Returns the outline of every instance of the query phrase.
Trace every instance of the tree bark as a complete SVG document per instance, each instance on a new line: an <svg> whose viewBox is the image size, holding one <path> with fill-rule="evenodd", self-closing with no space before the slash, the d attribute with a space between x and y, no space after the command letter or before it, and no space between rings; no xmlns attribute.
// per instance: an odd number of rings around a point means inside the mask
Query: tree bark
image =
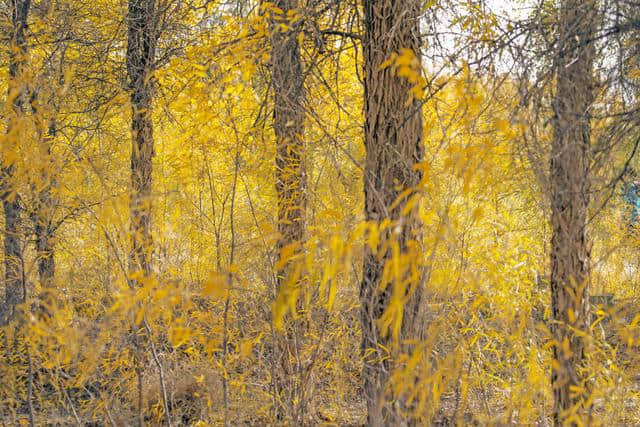
<svg viewBox="0 0 640 427"><path fill-rule="evenodd" d="M0 322L6 323L14 316L17 305L25 301L26 294L23 267L23 252L21 234L21 215L22 211L14 180L15 169L13 164L6 164L3 158L1 182L1 193L5 222L3 235L4 241L5 271L4 275L5 289L5 303L0 314ZM9 115L8 134L12 135L12 130L24 115L24 97L26 84L23 80L23 73L27 57L27 44L26 39L27 21L31 4L31 0L15 0L10 2L11 8L12 30L9 47L9 95L14 97ZM15 149L16 142L14 140L6 149Z"/></svg>
<svg viewBox="0 0 640 427"><path fill-rule="evenodd" d="M152 75L154 66L156 38L155 31L155 0L130 0L128 14L127 70L129 78L132 119L131 183L132 187L130 202L132 249L130 260L131 273L140 273L146 277L150 277L153 246L151 230L152 180L152 161L154 153L152 114L153 91L152 86Z"/></svg>
<svg viewBox="0 0 640 427"><path fill-rule="evenodd" d="M51 147L56 135L56 122L54 113L53 118L46 119L40 116L38 121L47 123L41 126L47 129L39 134L39 140L41 151L40 155L46 159L47 168L39 168L36 172L42 181L37 183L42 187L37 193L37 198L31 216L34 228L35 239L36 259L39 279L43 294L41 303L49 304L52 302L50 292L54 286L55 268L55 255L53 218L55 207L55 201L51 191L55 185L55 165L51 161ZM34 115L45 113L32 106ZM42 308L47 311L47 306Z"/></svg>
<svg viewBox="0 0 640 427"><path fill-rule="evenodd" d="M304 104L305 96L300 48L298 42L299 24L293 24L293 28L283 31L276 26L280 22L287 22L286 17L287 12L297 9L297 0L281 0L274 2L275 6L283 10L285 16L280 19L272 17L272 74L271 79L274 90L274 129L277 147L276 162L276 190L278 198L278 225L279 237L277 245L279 250L291 244L302 244L305 234L305 217L307 201L304 132L305 109ZM278 276L279 285L287 278L282 275Z"/></svg>
<svg viewBox="0 0 640 427"><path fill-rule="evenodd" d="M413 166L423 159L421 106L416 100L407 102L412 84L402 77L398 77L392 67L381 67L393 53L397 53L402 49L411 49L419 62L421 49L419 21L421 2L417 0L363 0L364 18L364 31L363 46L364 54L365 138L366 158L364 176L365 216L368 221L378 222L389 218L395 225L381 232L381 242L393 240L398 244L401 251L405 251L410 240L419 241L419 223L413 214L403 218L401 214L405 201L392 209L392 205L402 190L416 187L422 176ZM364 390L368 413L368 425L373 426L391 425L399 422L398 417L384 395L392 366L389 351L392 345L391 338L380 331L377 321L387 309L392 290L390 286L380 293L379 288L385 263L391 258L391 251L376 254L367 246L364 257L363 276L360 289L362 337L361 349L364 359L363 372ZM415 317L421 293L417 291L412 293L406 305L403 319L402 336L408 334Z"/></svg>
<svg viewBox="0 0 640 427"><path fill-rule="evenodd" d="M151 228L152 186L152 166L154 151L153 126L152 119L153 97L152 74L154 70L156 41L155 26L155 0L128 0L128 38L126 58L132 113L131 130L132 134L130 215L131 252L129 258L130 287L142 286L143 279L151 277L153 245ZM138 377L138 425L142 427L144 423L144 403L141 385L143 369L145 364L140 336L142 331L142 327L132 327L135 371ZM167 424L171 425L169 413L165 413Z"/></svg>
<svg viewBox="0 0 640 427"><path fill-rule="evenodd" d="M52 221L54 208L54 201L51 192L54 178L50 175L44 178L49 181L44 189L38 192L38 197L36 209L34 216L34 225L36 241L36 251L38 272L40 284L44 292L51 289L54 285L55 269L55 258L54 233ZM43 142L48 145L53 137L53 133ZM46 146L47 155L50 155L50 147Z"/></svg>
<svg viewBox="0 0 640 427"><path fill-rule="evenodd" d="M305 223L307 198L304 133L305 111L305 96L302 60L298 38L300 31L300 22L290 23L287 13L296 10L299 6L297 0L276 0L273 5L282 11L282 15L274 13L270 15L272 71L271 80L274 91L274 131L276 139L276 189L278 205L278 224L279 238L277 242L277 248L279 255L284 247L296 245L295 254L299 254L303 247L306 227ZM299 326L287 320L283 336L276 337L276 363L280 365L274 383L276 403L276 418L282 420L287 414L295 425L304 424L306 398L303 395L299 363L290 363L290 357L297 353L294 348L301 342L293 335L301 333L295 329ZM291 263L287 263L285 267L277 273L277 287L279 292L291 276ZM295 286L300 286L303 278L299 277Z"/></svg>
<svg viewBox="0 0 640 427"><path fill-rule="evenodd" d="M589 171L591 130L590 121L590 109L594 100L594 84L593 67L595 48L591 39L596 30L597 4L595 0L563 0L560 5L557 53L556 91L553 103L553 136L550 171L551 185L551 220L552 232L550 254L551 276L552 332L554 341L552 373L551 379L555 401L553 416L555 425L563 425L574 415L584 419L589 411L586 405L588 386L583 369L586 342L585 335L589 333L588 300L590 251L587 230L590 183Z"/></svg>

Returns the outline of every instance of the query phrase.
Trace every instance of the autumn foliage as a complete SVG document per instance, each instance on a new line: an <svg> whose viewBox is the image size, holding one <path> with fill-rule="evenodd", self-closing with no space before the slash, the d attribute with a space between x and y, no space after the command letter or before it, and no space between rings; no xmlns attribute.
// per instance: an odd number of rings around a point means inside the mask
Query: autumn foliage
<svg viewBox="0 0 640 427"><path fill-rule="evenodd" d="M639 77L638 12L621 0L615 13L600 1L510 2L511 12L490 2L394 0L341 1L325 0L228 1L192 0L11 0L0 3L2 118L0 181L2 256L0 299L0 422L4 425L353 425L640 425L640 299L640 235L625 193L637 181Z"/></svg>

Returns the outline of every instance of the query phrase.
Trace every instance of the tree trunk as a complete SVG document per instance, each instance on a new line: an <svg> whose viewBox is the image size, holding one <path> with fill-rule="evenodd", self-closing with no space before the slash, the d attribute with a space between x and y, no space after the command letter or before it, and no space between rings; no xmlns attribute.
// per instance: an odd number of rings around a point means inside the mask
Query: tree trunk
<svg viewBox="0 0 640 427"><path fill-rule="evenodd" d="M152 74L154 70L156 37L155 30L155 0L128 0L128 39L126 57L132 112L131 130L132 134L130 214L131 251L129 261L130 286L141 286L144 278L151 278L153 245L151 229L152 183L152 164L154 152L152 113L153 99ZM142 427L144 423L144 405L142 389L142 377L145 364L140 336L143 329L134 327L132 333L135 371L138 378L138 425ZM170 426L170 413L165 413L167 422Z"/></svg>
<svg viewBox="0 0 640 427"><path fill-rule="evenodd" d="M53 296L55 272L55 235L54 217L56 206L56 202L53 191L56 186L58 170L52 156L52 149L57 133L57 118L59 111L56 101L56 73L53 67L45 72L50 92L42 102L47 108L40 108L39 97L43 97L41 92L48 93L47 87L35 88L30 96L30 104L37 130L39 155L44 161L40 162L40 166L34 165L33 176L39 179L30 184L37 197L30 215L34 228L35 240L36 260L41 291L39 304L43 313L47 313L53 302ZM58 83L62 83L64 79L64 47L61 47L60 57Z"/></svg>
<svg viewBox="0 0 640 427"><path fill-rule="evenodd" d="M36 249L37 263L40 285L45 293L54 286L55 266L53 219L54 207L54 202L51 191L53 187L55 179L52 170L48 171L43 171L42 177L45 181L45 185L43 189L38 192L38 198L34 214L34 225L36 241ZM48 159L51 155L51 144L55 136L55 122L53 120L49 127L47 137L42 141L44 145L43 150ZM53 168L55 166L49 162L48 165Z"/></svg>
<svg viewBox="0 0 640 427"><path fill-rule="evenodd" d="M419 240L419 224L414 215L401 218L404 202L391 209L401 190L416 187L422 175L412 167L423 159L421 107L417 101L407 102L412 84L402 77L398 77L392 67L381 67L393 53L397 53L402 49L410 49L420 61L420 46L419 21L421 2L417 0L363 0L364 18L364 36L363 43L365 76L364 80L365 102L365 137L366 159L364 175L365 216L368 221L379 222L388 218L395 224L381 232L381 244L392 239L398 244L401 251L405 251L410 240ZM387 287L384 292L378 292L384 265L391 256L391 250L383 254L374 254L368 246L364 255L363 276L360 293L361 303L362 342L364 391L368 410L368 426L390 425L399 422L385 395L385 391L392 366L388 351L392 345L391 338L378 329L378 320L387 308L392 291L391 287ZM408 334L415 317L421 292L414 292L406 304L401 335Z"/></svg>
<svg viewBox="0 0 640 427"><path fill-rule="evenodd" d="M583 370L583 365L586 342L584 335L589 333L588 309L589 265L590 251L587 235L588 209L590 185L589 171L590 149L590 109L594 99L593 63L595 54L594 43L589 41L596 29L597 7L595 0L563 0L560 7L557 54L556 94L553 103L553 138L550 169L551 187L551 222L552 230L550 259L551 269L550 283L553 321L552 330L554 341L552 373L551 380L555 399L553 416L555 425L562 425L574 414L581 418L586 416L588 411L584 402L587 398L588 386Z"/></svg>
<svg viewBox="0 0 640 427"><path fill-rule="evenodd" d="M307 199L304 134L305 108L305 96L302 61L298 37L300 30L300 22L290 23L287 13L298 8L298 0L276 0L273 5L283 11L282 15L273 13L270 18L272 59L271 81L274 89L274 130L277 148L276 159L276 188L278 204L278 225L279 237L277 245L279 255L283 248L296 245L295 254L300 253L305 239L305 222ZM276 418L283 420L286 411L296 425L304 423L305 401L299 363L291 363L291 356L298 353L295 348L301 341L293 336L301 333L294 322L286 322L284 336L277 337L276 363L280 365L274 383L276 403ZM279 292L290 278L291 268L290 263L277 273L277 285ZM295 286L300 286L303 279L299 277ZM278 24L285 24L288 28L284 29Z"/></svg>
<svg viewBox="0 0 640 427"><path fill-rule="evenodd" d="M53 118L38 117L38 121L45 130L39 132L40 155L46 160L44 168L37 168L34 175L39 177L41 181L31 185L37 193L37 199L30 215L34 226L36 258L39 280L42 291L40 304L45 313L52 301L50 293L54 285L55 268L54 235L53 217L55 208L55 203L52 193L55 183L56 166L51 161L51 148L56 135L56 122L54 113ZM45 114L44 110L40 112L32 101L32 108L34 115ZM41 189L37 190L38 185Z"/></svg>
<svg viewBox="0 0 640 427"><path fill-rule="evenodd" d="M131 182L132 188L130 202L132 249L130 260L131 273L142 274L145 278L151 275L151 262L153 247L151 225L152 160L154 153L152 114L152 74L154 65L156 37L154 25L155 19L155 0L129 0L128 25L127 66L131 94L132 118Z"/></svg>
<svg viewBox="0 0 640 427"><path fill-rule="evenodd" d="M294 244L302 244L305 235L306 185L304 130L305 111L304 102L305 97L302 70L302 63L298 41L297 23L291 30L283 31L275 26L280 19L273 17L272 22L272 83L274 90L274 129L277 147L276 162L276 188L278 199L278 230L280 236L277 243L278 249ZM275 6L283 10L285 23L287 12L297 8L297 0L280 0L275 2ZM279 285L287 278L283 275L279 275Z"/></svg>
<svg viewBox="0 0 640 427"><path fill-rule="evenodd" d="M5 303L0 316L0 322L6 323L13 317L17 305L25 301L26 294L23 267L23 254L21 234L21 207L14 181L14 164L6 164L3 159L1 182L1 193L5 223L3 235L4 239L5 271ZM31 0L15 0L11 3L12 32L10 37L9 54L9 96L14 96L8 126L8 134L11 135L17 121L24 116L24 101L25 85L23 74L27 54L26 29L31 4ZM17 141L11 141L5 149L15 149Z"/></svg>

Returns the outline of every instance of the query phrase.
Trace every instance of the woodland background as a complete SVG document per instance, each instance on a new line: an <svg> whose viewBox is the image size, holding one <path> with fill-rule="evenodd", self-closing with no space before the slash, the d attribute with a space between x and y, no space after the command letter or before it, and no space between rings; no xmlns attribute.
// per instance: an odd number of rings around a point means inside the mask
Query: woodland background
<svg viewBox="0 0 640 427"><path fill-rule="evenodd" d="M0 420L3 425L585 425L640 425L639 239L637 230L640 54L640 4L633 0L274 0L3 0L0 4L2 121L0 182L3 292L0 308Z"/></svg>

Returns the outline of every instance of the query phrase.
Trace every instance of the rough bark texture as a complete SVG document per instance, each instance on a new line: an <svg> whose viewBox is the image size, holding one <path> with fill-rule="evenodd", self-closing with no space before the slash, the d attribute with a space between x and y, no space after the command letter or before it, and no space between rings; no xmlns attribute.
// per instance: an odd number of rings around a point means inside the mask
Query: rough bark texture
<svg viewBox="0 0 640 427"><path fill-rule="evenodd" d="M304 87L300 49L298 42L297 23L289 31L283 31L275 25L280 21L286 22L286 13L298 7L296 0L280 0L273 3L284 11L283 19L272 17L272 83L274 90L274 130L277 142L276 167L276 189L278 197L278 229L280 236L277 249L296 243L302 243L305 235L306 185L304 130ZM286 278L279 276L280 282Z"/></svg>
<svg viewBox="0 0 640 427"><path fill-rule="evenodd" d="M416 0L363 0L364 18L364 37L363 41L365 76L365 135L366 159L364 175L365 216L368 221L381 221L388 218L396 223L393 237L388 230L381 234L381 241L392 239L398 241L401 251L405 250L409 241L417 238L418 223L414 217L400 218L404 203L390 209L402 189L416 187L422 175L412 167L423 158L421 107L416 101L407 103L412 84L402 77L398 77L392 67L380 67L392 54L406 48L412 50L419 60L420 54L419 19L421 2ZM378 292L384 265L390 254L373 254L368 247L365 254L361 287L361 312L364 391L368 409L368 426L396 425L400 420L385 396L385 390L392 365L387 349L391 348L391 339L382 335L377 322L387 308L392 289L388 288L383 292ZM407 303L403 320L402 334L407 334L419 303L420 292L415 292Z"/></svg>
<svg viewBox="0 0 640 427"><path fill-rule="evenodd" d="M51 192L51 184L47 184L46 188L39 192L37 201L38 205L34 220L34 225L36 241L36 250L38 273L41 287L45 290L54 286L55 268L55 258L54 235L52 220L53 216L54 204Z"/></svg>
<svg viewBox="0 0 640 427"><path fill-rule="evenodd" d="M23 266L23 254L21 234L21 206L13 183L14 167L10 164L2 164L1 193L5 222L3 235L4 241L5 270L4 274L5 294L5 303L0 316L0 322L7 322L14 316L16 306L25 301L25 288ZM27 44L26 39L27 21L31 4L31 0L15 0L10 2L11 8L12 32L10 36L9 55L9 95L14 97L9 117L8 134L11 134L16 121L24 115L24 103L25 83L22 76L27 54ZM8 149L12 149L14 144L9 144Z"/></svg>
<svg viewBox="0 0 640 427"><path fill-rule="evenodd" d="M594 97L593 63L595 54L594 42L589 42L595 31L597 9L596 0L564 0L561 4L559 14L556 90L553 106L554 112L553 124L554 132L551 161L551 219L552 231L550 259L551 273L552 332L555 341L552 374L552 383L555 400L554 421L556 425L563 425L573 413L580 417L585 417L588 410L584 405L585 395L571 391L575 387L588 389L581 367L583 363L586 341L583 335L589 333L588 312L588 295L590 250L587 235L588 209L590 185L589 172L591 128L590 123L590 110Z"/></svg>
<svg viewBox="0 0 640 427"><path fill-rule="evenodd" d="M273 6L282 10L282 14L271 13L271 35L272 61L271 80L274 92L274 130L277 146L276 161L276 189L278 201L278 224L279 238L277 244L278 254L285 246L298 245L297 252L302 248L305 236L305 221L307 200L304 131L305 112L304 107L305 96L302 61L298 38L300 23L291 23L287 17L287 12L296 10L299 6L297 0L276 0ZM283 336L277 338L280 342L276 344L276 378L274 382L276 405L276 417L280 419L289 418L294 425L304 424L306 401L299 363L290 362L297 353L296 349L300 342L295 336L298 325L291 321L287 321ZM277 285L279 290L289 278L291 267L287 266L277 274ZM284 24L289 28L285 30L278 24Z"/></svg>
<svg viewBox="0 0 640 427"><path fill-rule="evenodd" d="M43 294L41 299L46 303L51 302L49 293L54 286L55 268L55 253L53 216L55 208L55 201L52 195L52 190L55 184L55 165L47 161L48 168L38 171L41 182L37 183L43 187L37 193L37 199L31 215L34 228L38 275ZM51 160L51 147L56 135L56 120L51 118L46 126L46 134L40 136L41 157ZM42 113L34 109L34 114Z"/></svg>
<svg viewBox="0 0 640 427"><path fill-rule="evenodd" d="M155 0L130 0L128 14L127 68L131 93L132 119L131 183L132 187L130 202L132 249L130 262L132 273L141 273L147 278L151 273L151 263L153 247L151 230L152 162L154 151L152 116L152 102L153 98L152 75L154 65L156 40L154 24L155 20Z"/></svg>
<svg viewBox="0 0 640 427"><path fill-rule="evenodd" d="M154 151L152 112L153 96L152 75L155 64L155 48L156 44L155 23L155 0L128 0L128 39L126 57L132 112L131 130L132 134L131 165L130 219L131 249L129 264L130 275L136 278L130 281L130 286L141 286L140 276L147 278L152 275L152 261L153 245L151 228L152 184L152 166ZM143 327L132 329L132 338L134 349L134 364L139 383L141 385L143 368L145 364L140 337ZM143 412L144 402L141 390L138 397L138 426L144 426ZM170 415L166 412L167 421L170 425Z"/></svg>
<svg viewBox="0 0 640 427"><path fill-rule="evenodd" d="M46 312L53 301L52 291L54 287L55 269L55 235L54 216L57 205L57 201L54 195L54 189L57 183L58 166L53 162L52 147L55 141L57 132L57 118L59 111L57 99L58 95L57 89L64 81L64 47L60 51L59 67L57 71L53 65L53 61L44 71L45 81L33 89L29 97L32 114L37 131L37 155L43 162L36 162L32 171L32 178L31 187L36 197L30 212L35 238L36 259L38 274L42 292L40 296L40 308Z"/></svg>

